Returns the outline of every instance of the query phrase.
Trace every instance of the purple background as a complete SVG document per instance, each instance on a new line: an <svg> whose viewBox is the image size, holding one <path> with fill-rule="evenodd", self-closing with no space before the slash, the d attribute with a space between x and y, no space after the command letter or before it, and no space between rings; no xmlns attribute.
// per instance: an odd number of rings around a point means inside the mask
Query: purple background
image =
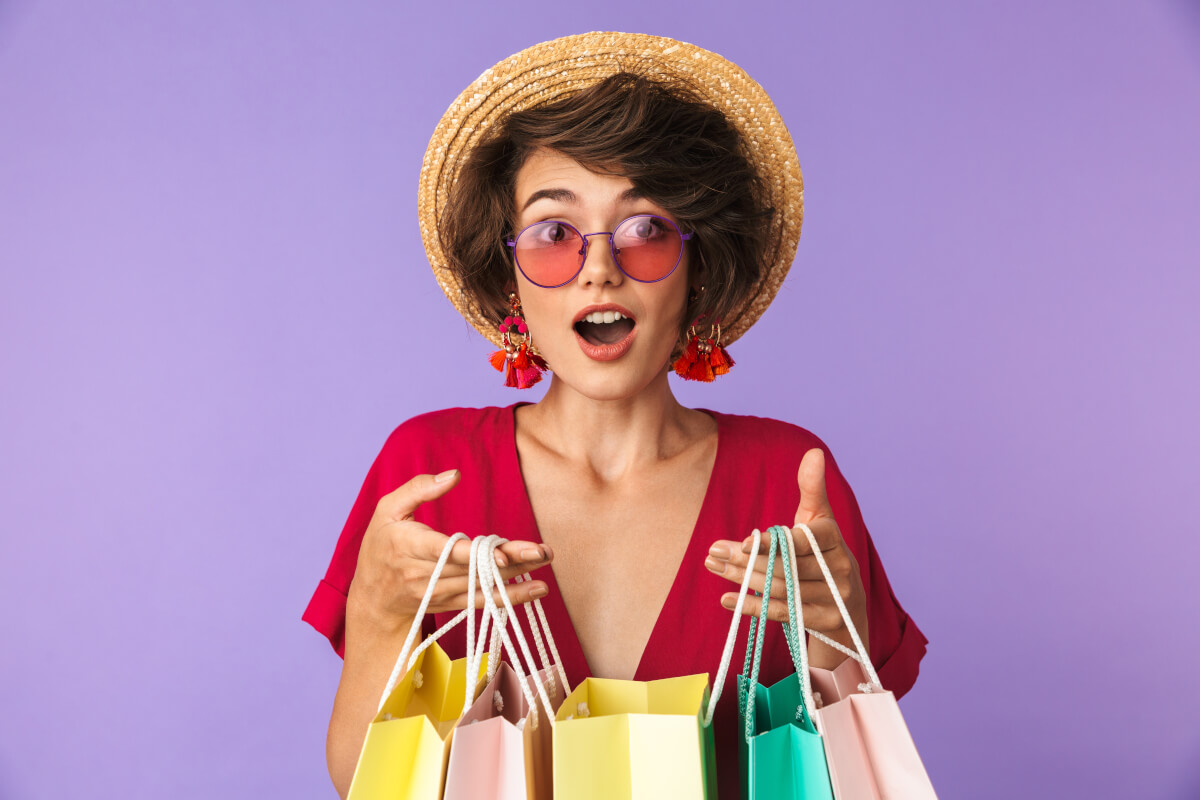
<svg viewBox="0 0 1200 800"><path fill-rule="evenodd" d="M828 441L856 490L898 596L932 641L919 681L902 708L943 798L1200 797L1196 523L1200 228L1200 8L1180 2L650 3L619 0L584 10L565 4L171 2L0 2L0 798L331 797L322 748L340 661L300 617L371 460L396 423L434 407L507 404L528 395L501 388L483 340L459 319L431 279L416 228L415 194L421 156L439 115L463 87L496 60L545 38L596 29L640 30L692 41L737 61L771 93L797 141L808 208L796 266L773 308L732 350L738 369L712 386L678 386L684 403L789 419Z"/></svg>

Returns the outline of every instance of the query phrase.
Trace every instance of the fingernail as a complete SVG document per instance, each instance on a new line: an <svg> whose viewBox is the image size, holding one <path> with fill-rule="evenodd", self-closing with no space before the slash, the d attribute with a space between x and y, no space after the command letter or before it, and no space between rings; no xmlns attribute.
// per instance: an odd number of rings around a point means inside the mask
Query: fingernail
<svg viewBox="0 0 1200 800"><path fill-rule="evenodd" d="M705 559L705 566L711 570L720 574L725 571L725 563L711 557Z"/></svg>
<svg viewBox="0 0 1200 800"><path fill-rule="evenodd" d="M548 593L548 588L544 586L539 586L531 590L530 593L531 598L535 599L539 599L546 596Z"/></svg>
<svg viewBox="0 0 1200 800"><path fill-rule="evenodd" d="M735 605L735 600L731 597L727 595L723 595L721 599L722 606L728 608L732 609Z"/></svg>
<svg viewBox="0 0 1200 800"><path fill-rule="evenodd" d="M709 549L709 554L714 557L727 560L729 557L729 551L724 545L714 545Z"/></svg>
<svg viewBox="0 0 1200 800"><path fill-rule="evenodd" d="M553 553L552 548L548 545L543 544L542 546L543 556L545 560L553 560Z"/></svg>
<svg viewBox="0 0 1200 800"><path fill-rule="evenodd" d="M494 555L496 564L501 567L506 567L508 564L508 560L506 556L501 552L497 550Z"/></svg>
<svg viewBox="0 0 1200 800"><path fill-rule="evenodd" d="M458 473L458 469L451 469L434 476L434 483L440 483L445 482L453 478Z"/></svg>
<svg viewBox="0 0 1200 800"><path fill-rule="evenodd" d="M528 548L521 551L520 555L521 561L534 561L541 560L541 552L537 549Z"/></svg>

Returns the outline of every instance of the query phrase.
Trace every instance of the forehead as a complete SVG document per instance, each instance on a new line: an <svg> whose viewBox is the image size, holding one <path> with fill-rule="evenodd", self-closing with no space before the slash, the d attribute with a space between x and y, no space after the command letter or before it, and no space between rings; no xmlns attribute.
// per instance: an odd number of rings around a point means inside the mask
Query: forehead
<svg viewBox="0 0 1200 800"><path fill-rule="evenodd" d="M611 204L628 199L632 196L633 184L629 179L623 176L593 172L568 156L553 150L539 149L529 156L516 175L515 190L518 213L523 211L527 203L535 194L553 189L562 189L572 194L577 202L588 204Z"/></svg>

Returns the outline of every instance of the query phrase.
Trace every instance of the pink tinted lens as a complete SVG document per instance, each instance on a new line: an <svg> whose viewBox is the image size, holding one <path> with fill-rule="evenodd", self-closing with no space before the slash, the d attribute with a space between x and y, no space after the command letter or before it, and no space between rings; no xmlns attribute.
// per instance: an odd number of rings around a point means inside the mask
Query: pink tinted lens
<svg viewBox="0 0 1200 800"><path fill-rule="evenodd" d="M569 282L579 270L582 264L582 237L573 229L561 223L549 221L530 226L521 232L515 243L515 256L522 273L532 282L544 287L557 287Z"/></svg>
<svg viewBox="0 0 1200 800"><path fill-rule="evenodd" d="M647 282L660 280L670 274L680 259L683 240L677 228L668 220L659 217L646 215L633 217L625 221L614 231L613 242L617 255L617 260L622 270L636 280Z"/></svg>

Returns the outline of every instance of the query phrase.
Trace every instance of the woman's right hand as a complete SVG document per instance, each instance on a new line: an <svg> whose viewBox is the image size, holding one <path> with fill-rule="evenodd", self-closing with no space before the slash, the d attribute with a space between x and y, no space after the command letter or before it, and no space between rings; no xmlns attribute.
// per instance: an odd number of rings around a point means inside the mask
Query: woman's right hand
<svg viewBox="0 0 1200 800"><path fill-rule="evenodd" d="M413 513L421 504L441 497L457 484L461 473L454 469L437 475L418 475L380 500L361 542L356 571L348 593L345 641L345 659L330 721L327 743L327 758L330 775L341 798L347 796L366 732L377 711L380 697L404 640L410 631L435 566L449 537L413 520ZM434 591L427 612L460 610L466 606L470 541L456 542ZM548 564L553 556L548 546L512 540L496 550L496 559L506 579ZM513 603L525 602L548 593L544 581L526 581L505 586ZM476 592L476 606L483 606L482 594Z"/></svg>
<svg viewBox="0 0 1200 800"><path fill-rule="evenodd" d="M413 519L414 512L421 504L441 497L456 485L461 475L457 469L435 475L418 475L380 499L361 543L356 570L349 592L347 614L360 624L369 625L381 633L394 635L406 631L413 623L434 568L449 537ZM470 541L459 541L454 547L433 593L427 613L462 610L467 602ZM496 550L496 562L506 580L549 564L553 556L549 546L513 539ZM506 585L510 600L515 604L545 596L549 590L544 581L535 580ZM476 592L476 607L483 607L482 594Z"/></svg>

